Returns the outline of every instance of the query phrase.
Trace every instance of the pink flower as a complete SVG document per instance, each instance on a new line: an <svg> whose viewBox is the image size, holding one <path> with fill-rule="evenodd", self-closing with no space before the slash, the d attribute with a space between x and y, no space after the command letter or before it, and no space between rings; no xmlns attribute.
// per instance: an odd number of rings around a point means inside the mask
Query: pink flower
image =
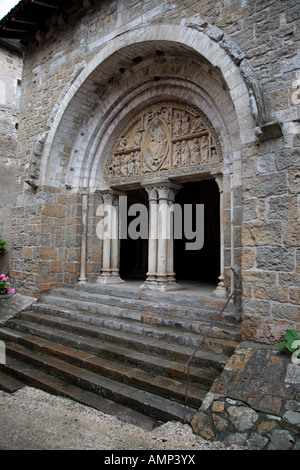
<svg viewBox="0 0 300 470"><path fill-rule="evenodd" d="M7 293L10 294L15 294L15 289L12 288L8 286L7 289Z"/></svg>

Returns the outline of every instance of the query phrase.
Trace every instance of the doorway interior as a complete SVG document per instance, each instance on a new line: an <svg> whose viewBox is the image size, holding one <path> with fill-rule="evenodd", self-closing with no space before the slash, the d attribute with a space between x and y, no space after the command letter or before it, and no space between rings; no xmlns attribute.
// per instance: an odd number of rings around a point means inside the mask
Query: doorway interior
<svg viewBox="0 0 300 470"><path fill-rule="evenodd" d="M192 224L192 231L196 230L195 216L196 214L196 204L204 204L204 243L201 249L197 250L186 250L186 243L193 242L186 235L184 226L182 226L182 233L183 235L181 239L174 239L174 269L177 281L191 281L206 284L218 284L218 278L220 274L220 202L218 185L214 179L195 182L189 182L183 183L182 187L176 195L175 203L180 205L183 214L185 204L190 204L192 208L193 219ZM123 280L145 280L148 269L148 240L140 238L134 239L128 237L120 241L120 275ZM132 204L142 204L148 209L149 205L148 200L148 195L144 189L135 189L127 192L127 205L129 209ZM128 225L136 216L128 216ZM182 216L182 224L184 224L184 219Z"/></svg>
<svg viewBox="0 0 300 470"><path fill-rule="evenodd" d="M128 236L120 241L120 276L122 279L139 280L145 280L148 269L148 240L143 238L132 239ZM147 192L143 189L135 189L127 192L127 205L128 211L133 204L141 204L148 210L149 205ZM137 217L135 216L127 216L127 226ZM139 227L137 227L137 231L139 231Z"/></svg>
<svg viewBox="0 0 300 470"><path fill-rule="evenodd" d="M188 242L183 228L183 235L182 239L174 239L174 269L177 280L194 281L205 283L218 284L218 278L220 274L220 202L218 186L214 179L201 181L184 183L181 189L177 194L175 202L181 205L183 213L185 204L192 204L193 222L193 230L196 230L195 218L196 212L196 204L204 204L204 242L202 248L198 250L186 250L186 242Z"/></svg>

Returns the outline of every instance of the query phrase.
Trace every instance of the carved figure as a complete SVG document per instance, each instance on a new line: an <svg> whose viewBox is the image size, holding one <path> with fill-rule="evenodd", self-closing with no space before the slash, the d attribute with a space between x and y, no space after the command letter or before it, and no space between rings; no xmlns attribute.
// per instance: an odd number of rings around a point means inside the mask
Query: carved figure
<svg viewBox="0 0 300 470"><path fill-rule="evenodd" d="M196 164L200 162L200 149L199 142L197 138L195 138L193 142L193 144L191 150L191 164Z"/></svg>
<svg viewBox="0 0 300 470"><path fill-rule="evenodd" d="M173 131L173 135L176 137L180 136L181 130L181 117L179 112L176 112L174 115Z"/></svg>
<svg viewBox="0 0 300 470"><path fill-rule="evenodd" d="M194 133L199 132L205 131L205 127L203 125L202 120L198 117L193 119L193 131Z"/></svg>
<svg viewBox="0 0 300 470"><path fill-rule="evenodd" d="M119 177L120 175L120 156L116 155L118 156L115 156L112 163L113 177Z"/></svg>
<svg viewBox="0 0 300 470"><path fill-rule="evenodd" d="M118 151L121 151L125 149L127 145L127 137L123 137L120 141L119 144Z"/></svg>
<svg viewBox="0 0 300 470"><path fill-rule="evenodd" d="M149 155L150 161L154 166L158 166L161 162L161 161L165 156L167 145L167 141L164 130L160 121L157 120L151 125L150 130Z"/></svg>
<svg viewBox="0 0 300 470"><path fill-rule="evenodd" d="M26 180L26 182L34 188L37 188L38 186L37 182L39 178L40 166L41 162L41 158L43 151L46 138L46 133L44 133L38 137L35 142L33 148L31 156L30 163L28 171L28 176Z"/></svg>
<svg viewBox="0 0 300 470"><path fill-rule="evenodd" d="M181 165L181 146L180 142L177 142L175 145L173 159L173 167L180 167Z"/></svg>
<svg viewBox="0 0 300 470"><path fill-rule="evenodd" d="M138 148L141 144L142 136L142 130L139 126L136 130L136 133L134 139L135 144Z"/></svg>
<svg viewBox="0 0 300 470"><path fill-rule="evenodd" d="M135 152L134 157L134 174L140 174L141 163L140 158L140 152L136 151L138 152Z"/></svg>
<svg viewBox="0 0 300 470"><path fill-rule="evenodd" d="M127 158L125 154L123 154L120 158L120 176L127 176Z"/></svg>
<svg viewBox="0 0 300 470"><path fill-rule="evenodd" d="M186 140L183 140L181 146L182 165L183 166L189 165L190 163L190 149L189 145Z"/></svg>
<svg viewBox="0 0 300 470"><path fill-rule="evenodd" d="M127 171L128 169L128 175L133 175L134 173L134 155L133 151L130 155L129 159L128 160Z"/></svg>
<svg viewBox="0 0 300 470"><path fill-rule="evenodd" d="M185 135L189 133L190 129L190 120L188 115L185 111L182 116L181 131L182 135Z"/></svg>
<svg viewBox="0 0 300 470"><path fill-rule="evenodd" d="M203 136L201 140L201 161L205 163L209 161L209 145L208 138L207 136Z"/></svg>

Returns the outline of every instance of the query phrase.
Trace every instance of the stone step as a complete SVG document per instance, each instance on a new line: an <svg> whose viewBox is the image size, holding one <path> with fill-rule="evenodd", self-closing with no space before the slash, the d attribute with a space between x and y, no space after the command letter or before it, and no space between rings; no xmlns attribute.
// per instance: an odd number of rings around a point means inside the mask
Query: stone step
<svg viewBox="0 0 300 470"><path fill-rule="evenodd" d="M58 288L51 292L65 291L74 296L82 293L104 295L111 297L118 297L121 299L125 299L143 301L147 301L152 303L169 304L176 308L179 305L194 307L198 308L201 304L209 308L221 308L227 299L214 296L212 292L203 294L199 288L199 292L195 288L192 290L183 288L182 290L167 292L155 291L148 289L142 289L139 287L143 282L134 283L137 285L134 285L130 281L123 284L109 285L104 285L93 283L78 284L72 288ZM233 304L229 304L229 310L232 306L235 310Z"/></svg>
<svg viewBox="0 0 300 470"><path fill-rule="evenodd" d="M20 314L7 320L0 329L0 338L5 341L8 360L4 370L19 380L58 394L69 393L71 397L80 396L85 403L92 403L99 407L123 407L122 413L148 415L151 419L163 421L173 419L188 422L199 408L208 391L240 341L239 315L235 307L229 304L227 314L219 315L225 299L203 298L189 294L144 291L133 287L85 285L72 289L62 288L43 294L40 301L30 306ZM193 356L189 369L189 381L186 374L185 364ZM194 354L200 343L202 347ZM109 404L100 400L110 400Z"/></svg>
<svg viewBox="0 0 300 470"><path fill-rule="evenodd" d="M173 377L166 377L167 374L161 375L146 371L126 363L97 356L89 353L85 353L76 349L32 336L26 337L19 338L18 343L14 343L7 341L7 352L14 356L35 363L31 356L36 352L44 353L48 356L56 357L67 363L75 365L98 374L136 387L181 403L187 402L191 406L199 408L208 390L196 385L189 385L189 395L186 398L186 387L185 383ZM26 352L26 356L21 352L16 351L16 345L24 348ZM9 336L9 332L6 332L6 341ZM17 339L13 335L11 339Z"/></svg>
<svg viewBox="0 0 300 470"><path fill-rule="evenodd" d="M82 321L84 318L76 319L72 318L71 312L58 309L55 316L50 313L45 315L43 312L27 311L23 312L22 317L22 321L27 320L34 322L38 322L48 326L58 327L65 330L75 332L84 336L89 336L112 340L124 344L128 344L141 350L145 349L145 343L153 339L161 340L165 343L185 346L193 350L199 343L203 335L198 334L191 332L184 332L178 328L164 327L159 327L149 324L142 324L134 322L126 322L118 319L106 321L101 321L99 326L99 317L89 317L90 322ZM204 341L202 345L202 350L218 355L218 354L227 356L232 354L239 342L220 338L216 338L208 336ZM13 325L16 320L12 319L7 322L9 325ZM162 344L159 340L157 346Z"/></svg>
<svg viewBox="0 0 300 470"><path fill-rule="evenodd" d="M207 322L179 317L174 315L157 313L147 313L144 311L139 311L129 308L100 304L95 302L78 300L55 296L49 296L43 303L39 303L33 306L32 309L46 313L54 313L59 314L59 312L67 316L96 324L104 324L110 321L114 318L128 322L137 322L154 325L161 327L167 326L179 328L183 331L200 333L204 334L207 329L212 325ZM235 325L226 325L220 321L214 323L212 330L211 328L210 336L240 341L240 328Z"/></svg>
<svg viewBox="0 0 300 470"><path fill-rule="evenodd" d="M52 330L43 326L34 330L35 335L19 330L12 330L8 328L0 328L0 338L7 342L14 342L35 350L46 352L50 350L52 355L56 355L60 358L62 354L66 355L66 360L70 356L72 362L75 363L87 357L101 357L101 360L116 361L124 367L139 368L149 373L154 374L173 379L178 379L184 382L186 381L186 375L184 369L185 363L146 354L124 347L119 347L110 343L100 342L97 340L85 338L73 334ZM191 383L198 384L204 389L209 389L213 382L219 376L219 371L210 367L200 367L190 366L189 379ZM66 354L70 348L70 355Z"/></svg>
<svg viewBox="0 0 300 470"><path fill-rule="evenodd" d="M168 293L142 291L139 289L122 288L117 286L106 287L92 284L87 287L72 289L62 288L43 295L41 300L46 303L56 303L58 297L61 301L63 306L64 299L67 300L64 304L64 308L68 308L68 300L74 304L76 301L83 302L94 303L94 308L91 304L86 307L96 310L102 306L112 306L125 309L129 316L138 311L151 314L176 316L183 318L207 321L214 320L219 314L227 299L209 298L201 298L197 296L181 294L177 292L172 294ZM230 303L220 318L220 322L239 324L240 318L240 314L234 305Z"/></svg>
<svg viewBox="0 0 300 470"><path fill-rule="evenodd" d="M18 390L24 387L25 385L24 383L20 381L15 378L10 376L4 372L0 370L0 390L4 391L8 393L13 393Z"/></svg>
<svg viewBox="0 0 300 470"><path fill-rule="evenodd" d="M28 349L21 345L14 343L6 343L7 355L20 361L52 375L55 377L62 378L90 392L92 392L143 413L152 417L163 421L170 420L176 420L189 422L198 409L173 401L172 399L160 396L126 383L117 381L81 367L64 361L37 351ZM10 361L8 360L6 366L7 370L12 371L10 367ZM169 393L176 395L176 391L170 389ZM26 375L26 366L23 370L24 377Z"/></svg>
<svg viewBox="0 0 300 470"><path fill-rule="evenodd" d="M51 375L24 362L21 362L9 356L6 366L0 366L5 368L6 373L0 372L9 380L15 380L24 387L26 385L41 389L51 394L62 396L98 410L104 413L115 416L122 420L140 427L150 432L157 424L157 420L137 411L120 404L77 386L58 377ZM7 374L8 372L21 380L18 380ZM16 390L5 390L11 393Z"/></svg>
<svg viewBox="0 0 300 470"><path fill-rule="evenodd" d="M42 317L38 319L39 323L34 322L22 319L26 313L24 312L21 319L15 320L11 320L5 325L17 331L23 331L29 334L40 336L46 339L60 342L61 344L73 346L77 345L81 350L98 354L105 354L106 350L108 355L120 355L120 349L130 349L135 356L142 354L157 359L151 363L156 364L157 360L170 360L184 363L185 364L193 353L194 349L153 338L146 338L135 335L123 334L121 338L119 333L111 330L107 330L100 336L98 331L94 327L85 325L84 331L80 327L79 322L68 322L62 318L55 322L56 318L52 317L51 324L47 326ZM220 372L223 368L229 358L222 354L217 354L201 350L199 350L193 360L193 364L198 367L208 367Z"/></svg>

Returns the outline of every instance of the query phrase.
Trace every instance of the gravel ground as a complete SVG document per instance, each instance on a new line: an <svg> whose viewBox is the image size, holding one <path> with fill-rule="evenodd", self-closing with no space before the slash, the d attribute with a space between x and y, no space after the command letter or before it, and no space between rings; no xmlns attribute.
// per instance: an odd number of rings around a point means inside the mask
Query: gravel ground
<svg viewBox="0 0 300 470"><path fill-rule="evenodd" d="M108 415L65 398L55 396L31 387L26 387L14 393L10 394L0 391L0 450L129 450L153 450L157 451L172 450L238 450L237 446L226 448L221 442L209 443L193 433L191 427L177 422L168 422L150 431L146 431L112 416Z"/></svg>

